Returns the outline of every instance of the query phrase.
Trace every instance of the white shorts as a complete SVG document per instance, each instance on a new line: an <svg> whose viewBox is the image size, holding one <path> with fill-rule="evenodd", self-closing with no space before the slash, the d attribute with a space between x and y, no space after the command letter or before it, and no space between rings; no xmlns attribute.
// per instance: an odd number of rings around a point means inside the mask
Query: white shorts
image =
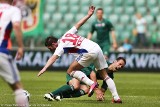
<svg viewBox="0 0 160 107"><path fill-rule="evenodd" d="M2 53L0 53L0 75L7 83L12 84L16 83L16 82L20 81L19 71L18 70L16 64L12 58L12 57Z"/></svg>
<svg viewBox="0 0 160 107"><path fill-rule="evenodd" d="M77 62L84 67L88 67L91 63L93 63L97 70L101 70L108 67L108 64L107 64L102 51L100 47L98 46L100 45L96 45L89 53L84 53L79 55L76 59Z"/></svg>

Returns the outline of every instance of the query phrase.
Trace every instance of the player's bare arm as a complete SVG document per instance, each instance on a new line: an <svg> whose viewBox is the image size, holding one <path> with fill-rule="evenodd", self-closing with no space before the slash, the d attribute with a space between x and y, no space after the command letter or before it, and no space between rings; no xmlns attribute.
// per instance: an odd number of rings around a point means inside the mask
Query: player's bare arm
<svg viewBox="0 0 160 107"><path fill-rule="evenodd" d="M18 46L18 50L16 56L16 60L20 60L22 58L23 54L23 42L22 37L21 24L20 22L14 22L13 25L13 29L17 40Z"/></svg>
<svg viewBox="0 0 160 107"><path fill-rule="evenodd" d="M77 23L76 24L75 26L77 30L91 17L93 15L95 8L94 6L90 6L88 12L88 14L84 17Z"/></svg>
<svg viewBox="0 0 160 107"><path fill-rule="evenodd" d="M117 49L118 46L116 40L116 36L115 31L111 31L111 33L113 44L113 48L116 49Z"/></svg>
<svg viewBox="0 0 160 107"><path fill-rule="evenodd" d="M92 37L92 33L88 33L87 39L89 39L89 41Z"/></svg>
<svg viewBox="0 0 160 107"><path fill-rule="evenodd" d="M37 76L39 77L41 75L45 72L48 67L56 61L59 57L58 55L52 55L54 56L50 57L46 64L43 68L38 74Z"/></svg>

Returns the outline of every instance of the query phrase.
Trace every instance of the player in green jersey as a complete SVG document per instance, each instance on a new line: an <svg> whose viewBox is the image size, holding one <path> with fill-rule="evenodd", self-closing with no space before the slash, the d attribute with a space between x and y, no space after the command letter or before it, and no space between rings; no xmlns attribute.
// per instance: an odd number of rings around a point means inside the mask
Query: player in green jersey
<svg viewBox="0 0 160 107"><path fill-rule="evenodd" d="M88 86L82 83L78 80L74 78L73 78L67 74L66 76L67 82L68 85L64 85L56 90L50 93L51 96L52 94L52 98L49 99L47 98L49 101L57 100L59 101L63 98L68 98L79 97L88 93L89 87L86 87ZM109 69L108 75L113 79L114 78L113 74L114 70L112 69L116 68L116 72L117 71L125 66L126 62L126 61L123 57L119 57L112 63L107 62L109 65L108 69ZM89 65L91 66L82 69L83 72L90 78L94 81L98 81L96 79L97 76L97 79L102 80L98 73L99 72L95 72L95 69L93 65ZM106 91L108 86L107 85L104 81L101 87L101 89L104 93ZM121 100L118 102L116 102L112 101L115 103L121 103L122 101ZM46 93L44 97L46 98L45 96L47 95Z"/></svg>
<svg viewBox="0 0 160 107"><path fill-rule="evenodd" d="M90 33L89 33L87 38L90 39L91 39L94 32L98 33L97 34L96 42L98 43L102 50L106 59L108 59L108 56L111 45L110 36L110 32L112 37L113 47L115 49L117 49L116 35L115 34L114 28L112 24L108 19L104 19L103 16L103 10L102 8L98 8L96 11L97 18L92 24L91 28Z"/></svg>

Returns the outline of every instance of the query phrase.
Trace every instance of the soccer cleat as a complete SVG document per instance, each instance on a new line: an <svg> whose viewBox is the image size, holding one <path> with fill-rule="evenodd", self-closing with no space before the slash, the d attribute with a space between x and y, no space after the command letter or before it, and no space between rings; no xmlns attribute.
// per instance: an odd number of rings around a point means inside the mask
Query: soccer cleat
<svg viewBox="0 0 160 107"><path fill-rule="evenodd" d="M112 99L112 103L121 103L122 105L122 100L120 99L116 100Z"/></svg>
<svg viewBox="0 0 160 107"><path fill-rule="evenodd" d="M54 98L52 94L50 93L48 93L44 95L45 96L43 97L49 101L54 101Z"/></svg>
<svg viewBox="0 0 160 107"><path fill-rule="evenodd" d="M61 97L58 95L57 97L56 95L54 99L57 101L61 101Z"/></svg>
<svg viewBox="0 0 160 107"><path fill-rule="evenodd" d="M94 91L95 88L98 87L98 83L93 83L90 87L88 94L88 97L91 97L93 95Z"/></svg>

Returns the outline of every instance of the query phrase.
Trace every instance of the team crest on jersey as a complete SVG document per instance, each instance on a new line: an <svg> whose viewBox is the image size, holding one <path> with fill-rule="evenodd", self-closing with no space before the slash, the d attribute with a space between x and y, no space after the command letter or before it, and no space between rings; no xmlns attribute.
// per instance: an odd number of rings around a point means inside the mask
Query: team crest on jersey
<svg viewBox="0 0 160 107"><path fill-rule="evenodd" d="M18 7L19 8L20 8L22 15L22 29L24 33L27 32L29 32L33 30L38 26L40 15L40 8L41 0L14 0L14 5Z"/></svg>

